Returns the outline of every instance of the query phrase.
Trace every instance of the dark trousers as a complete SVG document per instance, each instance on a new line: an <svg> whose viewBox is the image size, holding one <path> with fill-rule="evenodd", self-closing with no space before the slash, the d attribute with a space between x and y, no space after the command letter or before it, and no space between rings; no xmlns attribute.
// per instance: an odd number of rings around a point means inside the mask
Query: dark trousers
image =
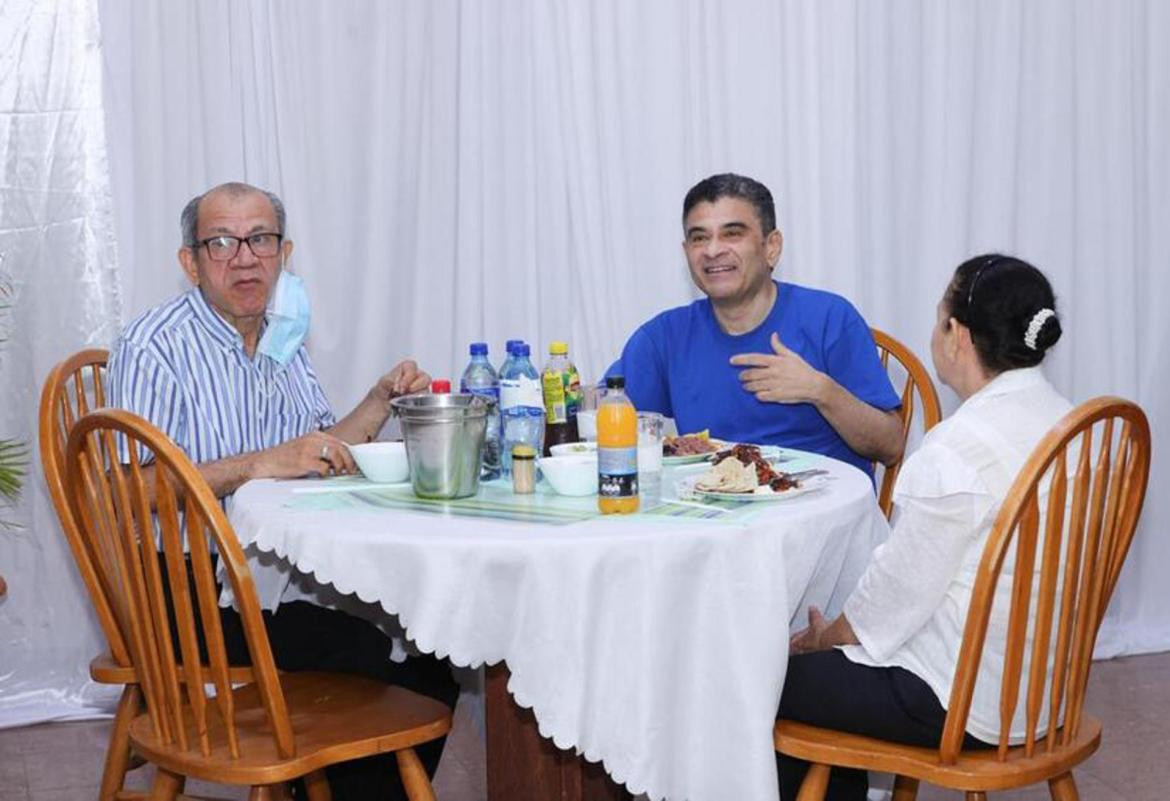
<svg viewBox="0 0 1170 801"><path fill-rule="evenodd" d="M460 691L448 662L429 655L414 657L401 664L390 660L391 640L373 624L344 612L299 601L280 605L276 612L262 612L277 669L287 672L311 670L355 674L406 688L439 701L453 709ZM407 797L398 774L396 759L392 753L373 756L332 765L326 771L334 801L406 801ZM220 613L228 661L235 666L251 664L239 613L230 608L221 608ZM429 776L434 777L445 742L445 737L420 746L415 749ZM294 786L294 795L305 797L298 781Z"/></svg>
<svg viewBox="0 0 1170 801"><path fill-rule="evenodd" d="M852 663L837 648L813 653L796 655L790 658L778 714L780 718L915 746L938 747L947 713L929 686L915 674L898 667L874 668ZM826 801L864 801L868 790L868 777L866 771L833 767ZM809 766L807 762L777 753L781 801L794 800ZM965 741L965 747L987 747L968 735Z"/></svg>

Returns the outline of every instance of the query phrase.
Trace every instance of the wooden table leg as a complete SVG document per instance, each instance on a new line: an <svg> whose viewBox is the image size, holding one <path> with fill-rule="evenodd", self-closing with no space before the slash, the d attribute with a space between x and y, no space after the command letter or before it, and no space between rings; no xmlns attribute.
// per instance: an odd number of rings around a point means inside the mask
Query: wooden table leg
<svg viewBox="0 0 1170 801"><path fill-rule="evenodd" d="M599 763L589 763L572 752L559 749L549 740L541 737L533 713L516 705L506 689L510 674L504 663L486 669L485 687L487 772L488 801L632 801L632 795L611 780Z"/></svg>

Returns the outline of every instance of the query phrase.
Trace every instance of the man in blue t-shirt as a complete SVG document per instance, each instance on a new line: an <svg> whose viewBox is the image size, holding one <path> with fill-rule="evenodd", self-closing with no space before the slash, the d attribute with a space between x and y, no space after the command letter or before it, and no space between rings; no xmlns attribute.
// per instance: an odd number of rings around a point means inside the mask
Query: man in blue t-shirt
<svg viewBox="0 0 1170 801"><path fill-rule="evenodd" d="M607 374L624 374L628 393L638 410L657 411L674 418L681 434L708 428L713 436L731 441L782 445L836 457L870 473L872 459L889 465L900 458L904 446L898 410L900 404L878 355L868 325L848 301L835 294L773 280L772 273L782 251L783 238L776 226L772 193L756 180L730 173L705 178L688 192L683 205L684 249L693 281L707 298L659 314L636 330Z"/></svg>

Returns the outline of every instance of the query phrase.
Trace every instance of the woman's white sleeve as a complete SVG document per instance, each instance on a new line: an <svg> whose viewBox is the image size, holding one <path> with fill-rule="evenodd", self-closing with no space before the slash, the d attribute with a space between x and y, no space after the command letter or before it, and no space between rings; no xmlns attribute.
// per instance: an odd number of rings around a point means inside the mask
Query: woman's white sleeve
<svg viewBox="0 0 1170 801"><path fill-rule="evenodd" d="M876 549L858 584L844 605L845 614L865 651L875 661L884 661L926 623L939 608L971 545L980 538L994 503L975 470L952 451L942 445L926 445L903 466L895 492L896 515L890 538Z"/></svg>

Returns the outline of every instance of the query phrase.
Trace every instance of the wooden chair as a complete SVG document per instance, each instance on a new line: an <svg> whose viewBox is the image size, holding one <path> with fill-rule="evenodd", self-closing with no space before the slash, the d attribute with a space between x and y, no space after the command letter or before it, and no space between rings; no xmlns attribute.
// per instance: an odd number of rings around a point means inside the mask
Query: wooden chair
<svg viewBox="0 0 1170 801"><path fill-rule="evenodd" d="M129 722L139 710L141 698L136 676L129 659L128 650L114 621L107 595L95 569L93 556L77 528L69 508L65 486L64 461L68 435L76 420L92 409L105 405L104 374L109 352L102 349L87 349L79 352L57 364L50 373L42 390L39 415L39 437L44 477L61 525L107 641L108 650L90 661L90 675L97 683L125 685L115 713L100 786L99 801L121 801L146 797L144 793L123 790L125 775L131 763L128 735Z"/></svg>
<svg viewBox="0 0 1170 801"><path fill-rule="evenodd" d="M452 716L445 705L407 690L362 677L315 672L277 673L245 555L217 499L190 460L153 425L126 411L105 409L86 414L72 427L66 451L66 488L71 510L89 552L137 676L147 710L129 723L132 748L158 767L150 799L175 799L189 776L217 783L251 785L251 799L287 798L287 781L303 776L313 801L326 801L330 796L323 769L331 764L380 753L395 752L404 785L412 801L434 801L434 793L413 747L447 734ZM233 687L219 615L212 547L237 600L252 665L245 685ZM117 438L129 444L129 464L118 462ZM139 449L154 457L149 467L140 462ZM165 587L159 559L166 559ZM201 643L205 643L207 659L201 661Z"/></svg>
<svg viewBox="0 0 1170 801"><path fill-rule="evenodd" d="M941 420L941 409L939 399L929 372L911 350L895 338L876 328L871 328L871 332L877 346L882 365L888 369L891 355L905 376L901 396L900 414L903 432L903 444L907 441L914 415L916 394L921 399L923 432L928 431ZM897 476L900 470L902 459L893 465L884 467L878 497L879 507L889 519L893 506L892 495Z"/></svg>
<svg viewBox="0 0 1170 801"><path fill-rule="evenodd" d="M1149 424L1139 406L1121 399L1103 396L1074 409L1042 439L1012 485L990 533L976 577L940 745L935 749L906 746L783 720L775 725L774 740L777 751L812 763L797 801L823 799L832 765L895 773L895 801L915 799L919 780L966 792L967 801L983 801L987 792L1047 781L1054 801L1072 801L1079 798L1071 770L1098 749L1102 728L1099 721L1082 712L1096 635L1133 537L1147 486L1151 450ZM1001 728L997 748L961 750L994 595L1004 561L1014 543L1015 565L1000 697ZM1021 702L1026 710L1026 739L1022 745L1008 746L1008 730ZM1034 653L1048 655L1049 659L1032 659L1021 696L1025 645L1030 628ZM1059 726L1048 733L1039 730L1041 707L1046 699ZM1042 533L1038 491L1048 479L1050 483Z"/></svg>
<svg viewBox="0 0 1170 801"><path fill-rule="evenodd" d="M106 401L104 382L108 353L105 349L87 349L72 355L55 366L46 380L41 395L39 415L39 437L44 477L59 520L107 641L108 649L90 662L90 675L94 682L124 686L112 724L99 792L99 801L135 801L146 797L145 792L125 789L125 773L143 763L131 753L128 732L130 722L140 710L142 699L136 673L130 662L128 650L112 614L107 592L95 567L94 555L78 529L70 509L66 491L64 463L67 438L75 422L91 410L104 406ZM245 669L231 668L233 681L245 681L250 674Z"/></svg>

